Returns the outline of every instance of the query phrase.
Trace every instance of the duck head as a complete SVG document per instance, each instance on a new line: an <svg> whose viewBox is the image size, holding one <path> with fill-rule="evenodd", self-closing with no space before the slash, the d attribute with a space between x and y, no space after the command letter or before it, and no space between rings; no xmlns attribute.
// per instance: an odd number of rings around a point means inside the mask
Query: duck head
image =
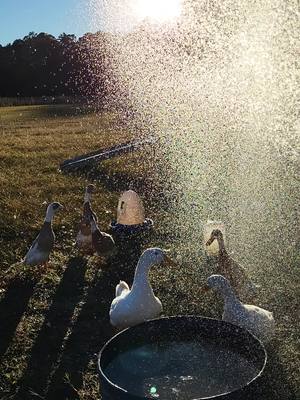
<svg viewBox="0 0 300 400"><path fill-rule="evenodd" d="M141 261L143 261L149 265L149 267L155 265L162 264L162 263L166 264L170 266L176 266L176 263L170 258L168 256L165 251L159 248L149 248L144 251L140 258Z"/></svg>
<svg viewBox="0 0 300 400"><path fill-rule="evenodd" d="M84 213L85 218L86 216L87 222L90 222L91 214L92 214L91 205L89 201L88 201L86 202L85 202L83 207Z"/></svg>
<svg viewBox="0 0 300 400"><path fill-rule="evenodd" d="M93 193L96 191L96 186L94 184L90 184L88 185L87 185L86 189L86 193L92 194Z"/></svg>
<svg viewBox="0 0 300 400"><path fill-rule="evenodd" d="M211 235L209 239L206 243L206 246L210 246L213 242L215 240L223 240L223 233L218 229L214 229L211 233Z"/></svg>
<svg viewBox="0 0 300 400"><path fill-rule="evenodd" d="M63 207L60 203L56 202L51 202L47 208L46 217L46 221L48 221L48 222L52 220L54 216L57 211L63 208Z"/></svg>
<svg viewBox="0 0 300 400"><path fill-rule="evenodd" d="M212 289L219 292L224 298L232 296L234 292L233 291L229 282L224 276L216 274L210 276L207 280L207 286L203 289L206 291L210 289Z"/></svg>
<svg viewBox="0 0 300 400"><path fill-rule="evenodd" d="M96 186L92 184L88 184L90 185L87 185L85 191L84 202L88 202L91 201L91 197L94 192L95 194L96 188Z"/></svg>

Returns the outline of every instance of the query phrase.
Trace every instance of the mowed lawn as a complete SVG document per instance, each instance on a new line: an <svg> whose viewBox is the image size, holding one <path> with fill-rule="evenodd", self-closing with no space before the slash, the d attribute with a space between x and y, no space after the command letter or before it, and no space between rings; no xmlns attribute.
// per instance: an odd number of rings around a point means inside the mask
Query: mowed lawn
<svg viewBox="0 0 300 400"><path fill-rule="evenodd" d="M141 186L144 164L140 164L136 154L129 154L104 163L100 171L88 170L82 175L64 175L59 170L59 163L73 156L130 140L133 135L120 125L116 114L84 113L74 106L32 106L0 108L0 200L1 204L0 239L1 298L0 303L0 345L1 367L0 396L15 393L17 388L22 387L20 398L35 398L39 395L43 397L50 390L49 398L65 398L72 396L83 398L97 398L99 391L94 353L98 352L102 344L113 334L108 319L109 304L113 297L113 289L118 277L101 279L101 267L97 259L89 260L79 257L73 245L77 227L81 214L84 189L87 183L94 182L98 188L93 204L104 231L115 217L118 198L121 192L130 187ZM57 240L48 271L42 275L37 274L36 269L25 267L17 262L22 259L43 222L47 202L58 201L64 205L64 210L53 220ZM79 370L80 382L72 376L68 383L70 368ZM95 173L99 180L95 182Z"/></svg>
<svg viewBox="0 0 300 400"><path fill-rule="evenodd" d="M103 162L99 167L74 174L62 174L58 168L62 160L90 151L130 140L134 135L121 124L116 113L89 113L72 106L33 106L0 108L0 269L1 277L0 302L0 399L100 399L97 371L97 354L103 344L115 333L109 323L108 313L115 286L119 279L132 279L133 268L128 274L118 267L117 259L114 264L101 263L96 257L84 258L73 247L78 222L80 218L84 188L87 183L94 182L98 188L92 203L104 231L115 217L118 198L122 191L131 188L139 191L144 200L148 216L154 219L156 228L149 244L170 247L172 256L176 257L176 247L163 227L163 220L168 217L168 205L163 197L159 171L161 164L155 157L155 152L150 148ZM296 399L296 393L299 386L299 354L297 296L293 291L298 286L294 284L285 290L289 293L286 304L283 299L272 302L276 288L267 288L258 305L277 309L275 314L279 315L277 337L268 347L269 363L267 374L268 387L264 399ZM220 317L223 303L212 293L204 300L199 287L204 281L203 266L192 265L179 265L178 270L174 271L158 267L151 271L150 278L155 292L162 299L165 315L192 314ZM48 270L40 274L36 268L25 267L20 263L43 221L46 205L50 201L60 201L66 208L55 217L54 228L57 239Z"/></svg>

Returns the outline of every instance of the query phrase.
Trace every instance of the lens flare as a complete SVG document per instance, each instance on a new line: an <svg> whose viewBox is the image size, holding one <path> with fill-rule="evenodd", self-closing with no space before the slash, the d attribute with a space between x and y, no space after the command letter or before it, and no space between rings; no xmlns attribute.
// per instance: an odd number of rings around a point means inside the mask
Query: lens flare
<svg viewBox="0 0 300 400"><path fill-rule="evenodd" d="M173 19L180 16L181 6L181 0L138 0L136 10L137 16L141 19L149 18L159 22L162 22L168 20Z"/></svg>
<svg viewBox="0 0 300 400"><path fill-rule="evenodd" d="M151 395L155 395L157 392L157 390L155 386L152 386L150 389L150 393Z"/></svg>

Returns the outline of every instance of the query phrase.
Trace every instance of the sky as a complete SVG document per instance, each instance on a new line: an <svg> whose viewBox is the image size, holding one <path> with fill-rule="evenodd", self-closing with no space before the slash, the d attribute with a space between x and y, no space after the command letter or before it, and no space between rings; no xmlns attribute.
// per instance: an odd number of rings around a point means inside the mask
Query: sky
<svg viewBox="0 0 300 400"><path fill-rule="evenodd" d="M121 31L125 32L129 30L146 17L149 17L162 22L166 19L177 15L179 10L179 6L182 0L0 0L0 44L5 45L12 42L17 39L21 39L30 32L38 33L43 32L50 34L57 37L62 33L75 34L78 38L87 32L95 32L99 30L112 31Z"/></svg>
<svg viewBox="0 0 300 400"><path fill-rule="evenodd" d="M0 44L5 45L14 41L15 39L22 38L31 31L38 33L45 32L57 36L63 32L75 34L78 37L89 31L93 31L89 23L89 0L0 0Z"/></svg>

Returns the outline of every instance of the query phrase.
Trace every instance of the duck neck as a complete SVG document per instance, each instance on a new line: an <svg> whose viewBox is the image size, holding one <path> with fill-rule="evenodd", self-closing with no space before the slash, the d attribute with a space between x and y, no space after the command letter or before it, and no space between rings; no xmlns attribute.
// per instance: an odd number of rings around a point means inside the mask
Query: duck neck
<svg viewBox="0 0 300 400"><path fill-rule="evenodd" d="M90 193L87 191L86 190L84 197L84 203L90 202L91 200L91 193Z"/></svg>
<svg viewBox="0 0 300 400"><path fill-rule="evenodd" d="M151 265L147 261L146 259L141 258L138 262L135 273L132 289L133 292L141 291L143 292L147 291L151 291L152 293L152 289L149 280L148 275L150 268Z"/></svg>
<svg viewBox="0 0 300 400"><path fill-rule="evenodd" d="M91 222L91 232L93 233L97 231L98 230L100 232L99 228L97 224L93 219Z"/></svg>
<svg viewBox="0 0 300 400"><path fill-rule="evenodd" d="M219 247L219 254L222 255L220 254L225 254L227 253L225 248L225 244L223 236L221 236L217 238L218 243Z"/></svg>
<svg viewBox="0 0 300 400"><path fill-rule="evenodd" d="M53 210L47 210L45 218L44 223L52 225L52 221L54 216Z"/></svg>
<svg viewBox="0 0 300 400"><path fill-rule="evenodd" d="M231 287L228 287L223 291L220 293L222 294L225 304L232 304L239 303L239 301L236 295Z"/></svg>

